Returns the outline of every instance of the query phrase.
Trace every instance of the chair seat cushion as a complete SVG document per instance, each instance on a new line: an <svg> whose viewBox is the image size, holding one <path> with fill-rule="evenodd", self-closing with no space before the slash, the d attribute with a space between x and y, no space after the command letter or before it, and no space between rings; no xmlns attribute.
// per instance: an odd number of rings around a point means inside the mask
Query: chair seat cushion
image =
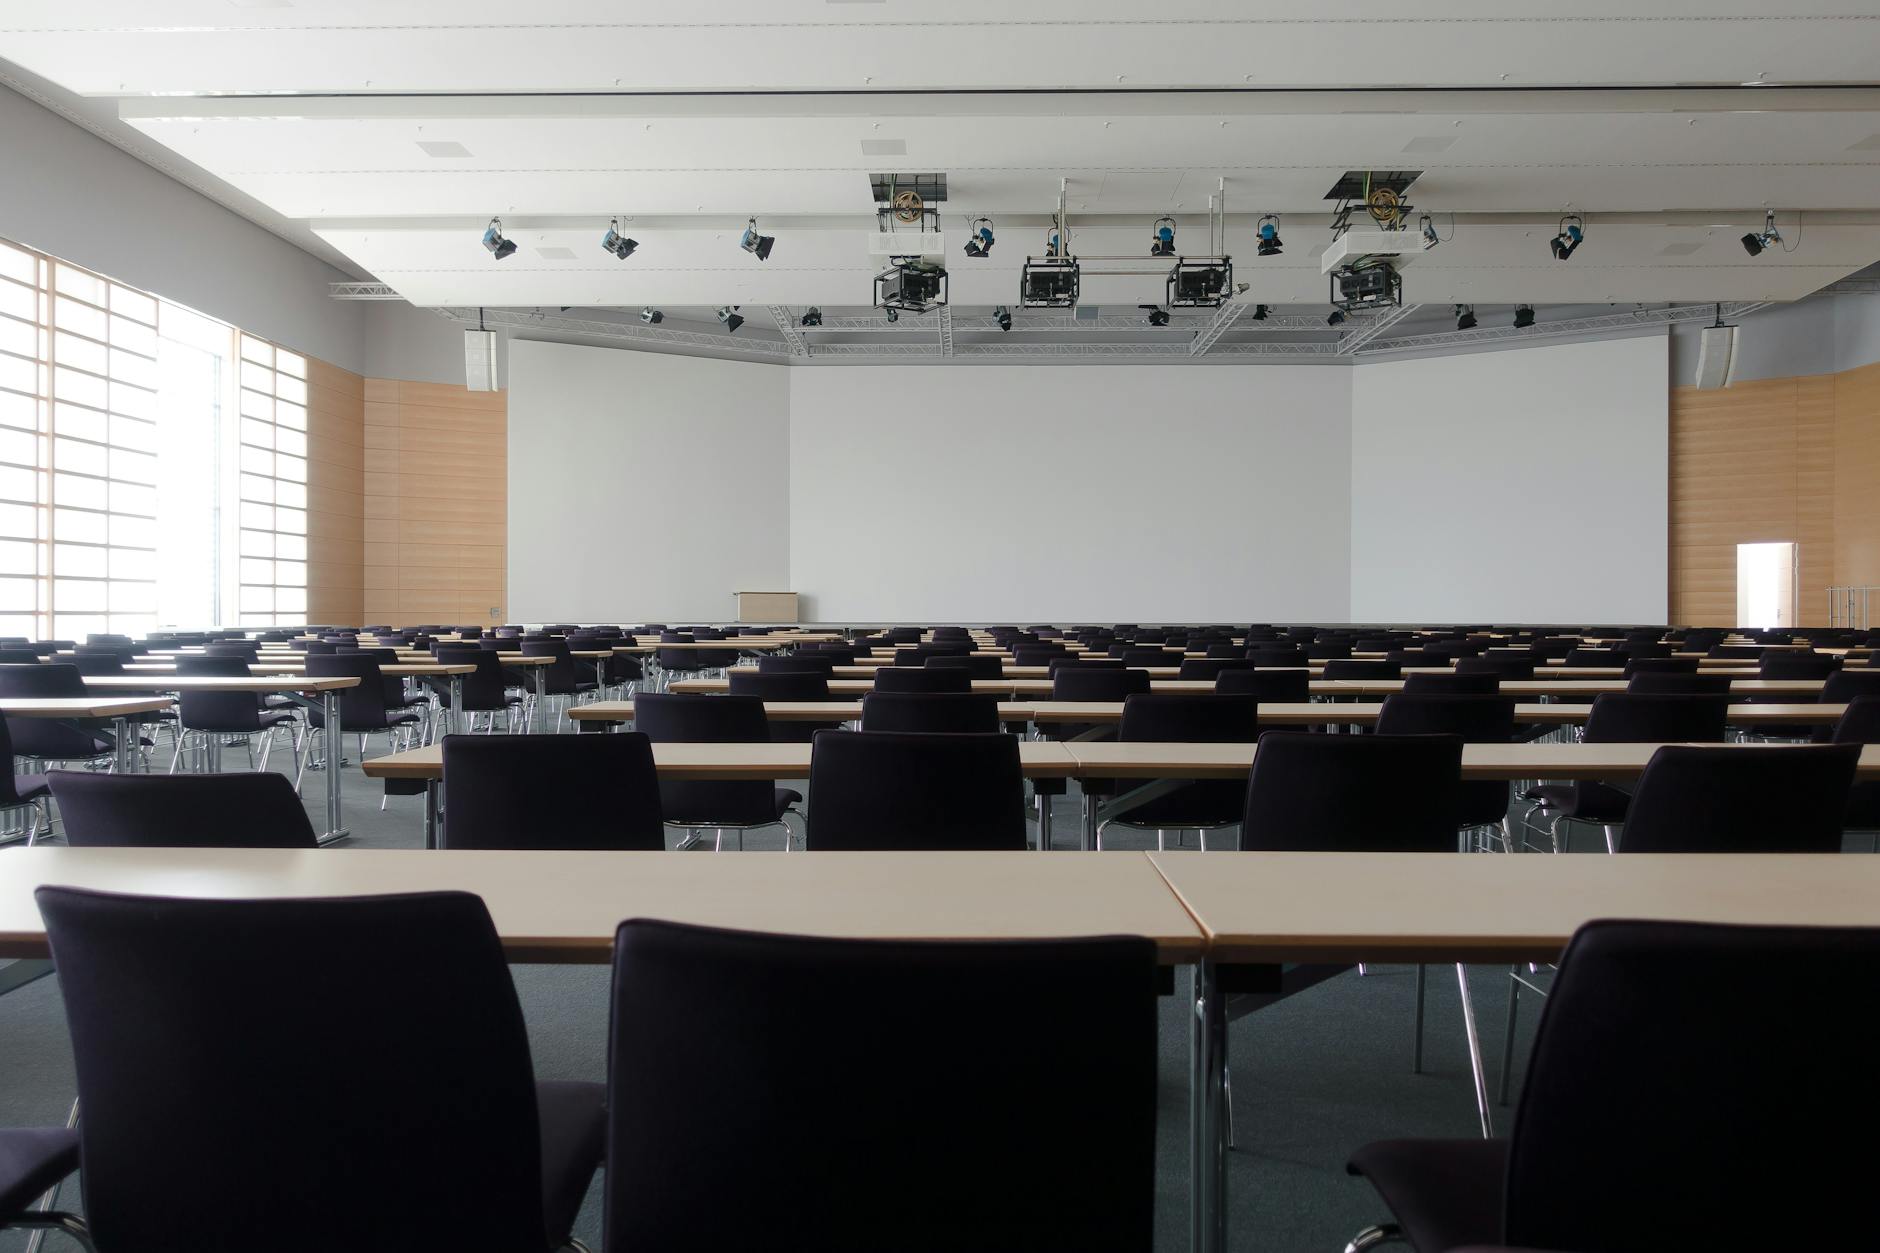
<svg viewBox="0 0 1880 1253"><path fill-rule="evenodd" d="M1421 1251L1450 1250L1460 1245L1492 1243L1501 1238L1504 1181L1508 1144L1507 1140L1453 1140L1409 1139L1372 1142L1357 1150L1347 1164L1348 1172L1368 1178L1396 1219L1412 1247Z"/></svg>
<svg viewBox="0 0 1880 1253"><path fill-rule="evenodd" d="M1623 822L1629 805L1630 794L1610 785L1594 782L1571 782L1567 783L1544 783L1523 792L1524 799L1539 801L1548 808L1573 819L1604 824Z"/></svg>
<svg viewBox="0 0 1880 1253"><path fill-rule="evenodd" d="M32 801L49 794L49 784L44 773L31 773L10 775L14 794L19 802Z"/></svg>
<svg viewBox="0 0 1880 1253"><path fill-rule="evenodd" d="M272 727L290 724L296 721L295 715L288 711L274 711L260 714L260 724L265 727Z"/></svg>
<svg viewBox="0 0 1880 1253"><path fill-rule="evenodd" d="M386 719L387 725L404 725L422 721L422 715L416 711L408 710L388 710Z"/></svg>
<svg viewBox="0 0 1880 1253"><path fill-rule="evenodd" d="M567 1243L575 1220L604 1153L604 1088L603 1084L571 1081L542 1081L537 1083L538 1116L542 1142L543 1212L548 1248L559 1248Z"/></svg>
<svg viewBox="0 0 1880 1253"><path fill-rule="evenodd" d="M38 1196L79 1167L79 1138L77 1130L60 1128L11 1128L0 1130L0 1222L27 1209Z"/></svg>

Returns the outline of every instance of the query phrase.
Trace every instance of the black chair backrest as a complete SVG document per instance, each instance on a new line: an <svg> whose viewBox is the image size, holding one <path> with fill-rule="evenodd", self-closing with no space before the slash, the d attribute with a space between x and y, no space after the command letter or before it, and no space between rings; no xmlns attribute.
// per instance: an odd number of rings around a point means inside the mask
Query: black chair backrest
<svg viewBox="0 0 1880 1253"><path fill-rule="evenodd" d="M813 702L830 700L829 681L826 671L807 670L789 671L757 671L733 670L729 678L729 693L734 696L751 696L763 701Z"/></svg>
<svg viewBox="0 0 1880 1253"><path fill-rule="evenodd" d="M1356 659L1334 659L1326 661L1321 675L1327 680L1396 680L1402 678L1402 663L1386 660Z"/></svg>
<svg viewBox="0 0 1880 1253"><path fill-rule="evenodd" d="M1413 694L1463 694L1492 695L1498 693L1501 677L1494 673L1462 673L1451 672L1411 673L1403 676L1403 692Z"/></svg>
<svg viewBox="0 0 1880 1253"><path fill-rule="evenodd" d="M464 707L466 711L482 712L503 709L507 706L508 677L496 652L484 650L475 641L458 644L440 643L435 650L435 657L440 664L459 665L467 664L476 667L473 673L461 676ZM449 696L449 676L445 676L439 686L440 693L447 701Z"/></svg>
<svg viewBox="0 0 1880 1253"><path fill-rule="evenodd" d="M1221 658L1187 658L1180 663L1177 679L1192 681L1216 681L1221 674L1236 670L1253 670L1255 666L1253 661L1237 654Z"/></svg>
<svg viewBox="0 0 1880 1253"><path fill-rule="evenodd" d="M112 651L72 654L67 660L82 676L93 675L120 675L126 673L124 659Z"/></svg>
<svg viewBox="0 0 1880 1253"><path fill-rule="evenodd" d="M1832 743L1880 743L1880 695L1860 695L1848 701L1846 709L1833 728Z"/></svg>
<svg viewBox="0 0 1880 1253"><path fill-rule="evenodd" d="M254 1247L259 1231L268 1249L297 1253L430 1247L541 1249L545 1243L540 1136L527 1031L498 938L480 898L463 893L306 900L172 900L43 887L36 893L58 969L77 1071L87 1220L100 1247L229 1251ZM333 1031L340 1022L368 1023L385 1050L333 1049ZM178 1204L209 1177L231 1190L212 1206Z"/></svg>
<svg viewBox="0 0 1880 1253"><path fill-rule="evenodd" d="M1019 748L1016 736L998 734L819 731L812 753L806 847L816 851L862 849L915 850L997 850L1025 848L1026 832Z"/></svg>
<svg viewBox="0 0 1880 1253"><path fill-rule="evenodd" d="M1824 703L1847 703L1863 696L1880 696L1880 670L1843 670L1834 672L1825 678L1819 699Z"/></svg>
<svg viewBox="0 0 1880 1253"><path fill-rule="evenodd" d="M1272 731L1261 736L1248 783L1241 836L1243 850L1290 851L1454 852L1457 848L1458 817L1463 807L1460 774L1463 739L1456 735L1333 735Z"/></svg>
<svg viewBox="0 0 1880 1253"><path fill-rule="evenodd" d="M1532 680L1535 676L1534 662L1528 658L1518 659L1499 657L1476 657L1465 656L1457 658L1453 672L1459 675L1484 674L1507 680Z"/></svg>
<svg viewBox="0 0 1880 1253"><path fill-rule="evenodd" d="M838 661L837 655L819 652L802 652L785 656L762 656L757 659L756 668L759 673L801 673L818 674L828 678Z"/></svg>
<svg viewBox="0 0 1880 1253"><path fill-rule="evenodd" d="M483 849L657 850L665 848L658 782L650 741L643 733L580 735L451 735L443 738L443 822L439 837L440 847Z"/></svg>
<svg viewBox="0 0 1880 1253"><path fill-rule="evenodd" d="M106 736L67 724L61 720L20 718L13 721L13 747L19 755L46 760L85 759L109 750L110 742ZM88 696L83 677L75 665L61 662L0 665L0 698L71 698Z"/></svg>
<svg viewBox="0 0 1880 1253"><path fill-rule="evenodd" d="M214 774L129 774L53 771L47 776L61 815L67 842L73 846L112 846L226 848L315 848L317 836L291 780L281 773L248 771Z"/></svg>
<svg viewBox="0 0 1880 1253"><path fill-rule="evenodd" d="M1627 677L1627 691L1631 694L1719 695L1727 697L1731 690L1732 676L1691 672L1637 671Z"/></svg>
<svg viewBox="0 0 1880 1253"><path fill-rule="evenodd" d="M307 678L359 676L359 684L338 690L341 729L347 731L380 729L387 725L385 682L378 661L370 656L357 653L308 654L304 673ZM309 709L309 718L316 725L322 725L324 715L317 709Z"/></svg>
<svg viewBox="0 0 1880 1253"><path fill-rule="evenodd" d="M1389 695L1381 705L1376 730L1381 735L1453 734L1461 736L1465 743L1506 743L1511 741L1514 731L1515 699L1496 695L1453 693L1414 693L1407 691Z"/></svg>
<svg viewBox="0 0 1880 1253"><path fill-rule="evenodd" d="M1248 696L1260 703L1303 703L1310 700L1310 671L1303 669L1228 669L1219 674L1215 680L1214 692L1221 694Z"/></svg>
<svg viewBox="0 0 1880 1253"><path fill-rule="evenodd" d="M863 696L861 727L862 731L995 734L1001 731L997 696L992 694L960 694L872 692Z"/></svg>
<svg viewBox="0 0 1880 1253"><path fill-rule="evenodd" d="M1153 1241L1157 978L1151 944L1139 938L949 944L817 939L713 930L647 920L623 922L615 941L604 1253L643 1249L753 1249L776 1246L781 1231L793 1247L835 1250L884 1248L926 1253L989 1247L1040 1250L1148 1248ZM768 1165L741 1184L740 1203L728 1206L695 1167L729 1141ZM1076 1022L1077 1048L1012 1055L1000 1042L1060 1030ZM964 1161L982 1178L1023 1183L969 1188L954 1186ZM699 1092L712 1092L713 1117L699 1117ZM855 988L876 988L863 1004Z"/></svg>
<svg viewBox="0 0 1880 1253"><path fill-rule="evenodd" d="M1622 652L1614 649L1575 648L1565 656L1563 663L1567 668L1622 667L1628 656Z"/></svg>
<svg viewBox="0 0 1880 1253"><path fill-rule="evenodd" d="M1646 694L1629 691L1625 693L1600 693L1594 697L1584 730L1584 743L1640 743L1644 742L1695 743L1722 742L1728 710L1728 696L1705 694L1656 693Z"/></svg>
<svg viewBox="0 0 1880 1253"><path fill-rule="evenodd" d="M1619 845L1620 852L1709 852L1750 853L1839 852L1842 846L1843 818L1861 747L1858 743L1766 747L1665 745L1653 754L1632 796Z"/></svg>
<svg viewBox="0 0 1880 1253"><path fill-rule="evenodd" d="M1051 675L1053 701L1100 702L1119 702L1134 694L1151 692L1152 676L1144 669L1097 667L1061 667Z"/></svg>
<svg viewBox="0 0 1880 1253"><path fill-rule="evenodd" d="M1866 1115L1880 1105L1880 1073L1873 1068L1867 1032L1847 1029L1846 1009L1880 994L1880 929L1774 928L1632 921L1587 923L1570 943L1542 1014L1509 1145L1505 1190L1505 1234L1510 1245L1636 1253L1665 1248L1666 1234L1693 1213L1729 1214L1728 1248L1745 1249L1830 1249L1870 1219L1871 1125ZM1749 1077L1779 1073L1833 1077L1834 1092L1775 1096ZM1601 1187L1577 1194L1559 1183L1594 1156L1602 1163ZM1755 989L1754 1012L1743 1013L1746 989Z"/></svg>
<svg viewBox="0 0 1880 1253"><path fill-rule="evenodd" d="M953 669L931 669L924 666L897 666L878 667L873 682L873 690L888 692L968 693L972 691L972 675L968 671Z"/></svg>
<svg viewBox="0 0 1880 1253"><path fill-rule="evenodd" d="M999 679L1002 674L1002 658L993 656L936 654L928 656L924 663L927 668L964 670L974 679Z"/></svg>
<svg viewBox="0 0 1880 1253"><path fill-rule="evenodd" d="M1241 694L1205 693L1165 693L1149 692L1126 696L1117 739L1127 742L1252 742L1258 738L1256 697Z"/></svg>
<svg viewBox="0 0 1880 1253"><path fill-rule="evenodd" d="M1764 653L1759 662L1760 677L1767 679L1825 679L1842 668L1842 658L1835 655L1815 654L1807 651L1772 649Z"/></svg>
<svg viewBox="0 0 1880 1253"><path fill-rule="evenodd" d="M1694 657L1634 657L1625 663L1622 676L1628 680L1639 674L1696 674L1699 670L1699 659Z"/></svg>
<svg viewBox="0 0 1880 1253"><path fill-rule="evenodd" d="M32 649L20 648L13 649L0 649L0 665L41 665L41 655Z"/></svg>

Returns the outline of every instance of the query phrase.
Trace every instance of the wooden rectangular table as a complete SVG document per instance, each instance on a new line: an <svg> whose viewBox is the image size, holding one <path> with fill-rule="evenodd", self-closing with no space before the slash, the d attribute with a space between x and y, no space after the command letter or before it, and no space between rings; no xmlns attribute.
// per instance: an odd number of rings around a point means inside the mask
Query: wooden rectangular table
<svg viewBox="0 0 1880 1253"><path fill-rule="evenodd" d="M1148 854L1209 938L1208 954L1196 969L1197 1028L1191 1042L1191 1207L1202 1220L1198 1247L1216 1253L1226 1248L1224 1076L1227 1016L1221 969L1239 964L1362 961L1483 963L1556 960L1577 928L1594 919L1617 918L1784 925L1880 926L1880 859L1866 856L1653 854L1607 856L1249 853L1210 857L1191 853ZM1464 1023L1473 1035L1472 1011Z"/></svg>

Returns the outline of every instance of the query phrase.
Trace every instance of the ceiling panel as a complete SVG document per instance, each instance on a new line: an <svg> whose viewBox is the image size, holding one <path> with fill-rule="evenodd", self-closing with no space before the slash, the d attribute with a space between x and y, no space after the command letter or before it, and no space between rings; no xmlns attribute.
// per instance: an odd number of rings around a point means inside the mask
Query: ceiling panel
<svg viewBox="0 0 1880 1253"><path fill-rule="evenodd" d="M1213 86L1498 85L1865 81L1880 62L1880 14L1822 0L1712 0L1699 12L1686 0L1586 0L1564 7L1555 0L1435 0L1413 7L1390 0L1319 0L1307 9L1289 0L1167 0L1150 8L1135 0L1038 0L1020 7L988 0L957 0L941 8L902 0L840 4L811 0L696 0L639 18L627 7L558 0L519 6L506 0L302 0L298 3L228 3L215 0L11 0L0 17L0 55L84 93L329 92L700 91Z"/></svg>

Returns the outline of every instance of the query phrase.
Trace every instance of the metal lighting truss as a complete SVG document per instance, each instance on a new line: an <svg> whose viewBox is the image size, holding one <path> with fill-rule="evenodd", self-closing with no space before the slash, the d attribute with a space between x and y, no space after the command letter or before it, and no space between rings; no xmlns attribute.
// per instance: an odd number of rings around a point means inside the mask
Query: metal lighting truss
<svg viewBox="0 0 1880 1253"><path fill-rule="evenodd" d="M787 349L787 354L792 357L803 357L809 355L808 343L806 338L801 332L792 313L786 306L770 305L768 311L782 336Z"/></svg>
<svg viewBox="0 0 1880 1253"><path fill-rule="evenodd" d="M1447 330L1388 339L1373 338L1363 345L1361 355L1439 348L1604 332L1713 319L1719 312L1714 303L1671 306L1548 322L1521 329L1505 326L1479 327L1468 330ZM1765 307L1770 302L1723 304L1721 316L1735 318Z"/></svg>

